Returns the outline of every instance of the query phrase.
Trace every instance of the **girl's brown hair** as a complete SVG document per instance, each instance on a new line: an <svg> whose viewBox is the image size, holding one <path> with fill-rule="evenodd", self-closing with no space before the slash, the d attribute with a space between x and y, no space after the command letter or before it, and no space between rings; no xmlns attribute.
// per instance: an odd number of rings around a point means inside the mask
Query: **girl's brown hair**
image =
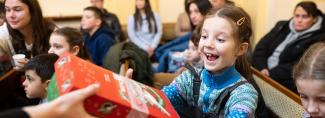
<svg viewBox="0 0 325 118"><path fill-rule="evenodd" d="M304 54L299 61L294 67L293 71L293 75L294 81L298 80L299 79L308 79L325 80L325 42L321 42L319 43L313 44Z"/></svg>
<svg viewBox="0 0 325 118"><path fill-rule="evenodd" d="M23 53L27 55L27 57L30 57L31 55L35 56L39 54L46 53L48 53L47 52L49 48L49 39L50 35L53 31L55 29L55 25L52 23L44 19L42 13L41 8L37 0L19 0L23 3L27 5L31 16L30 22L33 29L32 35L33 39L33 44L32 51L28 53L24 40L25 36L18 30L17 29L13 29L10 25L7 25L9 33L12 38L12 42L16 53ZM3 2L6 3L6 0ZM7 24L9 23L6 20Z"/></svg>
<svg viewBox="0 0 325 118"><path fill-rule="evenodd" d="M233 30L233 34L238 44L245 43L251 44L250 43L250 38L252 34L252 30L250 17L249 16L242 8L231 5L226 5L226 6L218 10L213 10L207 14L206 19L209 18L217 16L225 19L231 23ZM252 75L250 67L251 65L248 60L247 52L241 56L238 57L236 61L236 68L241 74L244 77L248 80L250 80L252 79Z"/></svg>
<svg viewBox="0 0 325 118"><path fill-rule="evenodd" d="M76 29L68 27L62 27L64 28L60 28L53 32L53 34L55 34L65 37L66 41L69 45L70 49L68 50L72 50L72 49L74 46L78 46L80 49L77 55L79 57L86 60L90 60L90 57L85 45L84 44L83 36L82 36L81 32Z"/></svg>

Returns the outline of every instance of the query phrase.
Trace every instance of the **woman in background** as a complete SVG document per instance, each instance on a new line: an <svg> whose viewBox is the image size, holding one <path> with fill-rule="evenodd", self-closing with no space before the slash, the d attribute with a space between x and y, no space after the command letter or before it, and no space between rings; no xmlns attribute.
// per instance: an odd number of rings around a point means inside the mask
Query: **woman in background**
<svg viewBox="0 0 325 118"><path fill-rule="evenodd" d="M320 37L324 34L325 30L325 23L324 18L321 12L317 7L315 3L311 1L302 1L296 5L295 10L294 8L293 18L288 21L282 21L278 22L275 26L269 33L264 36L256 46L255 51L253 55L253 66L259 70L264 74L270 77L284 86L296 92L297 91L294 85L292 74L293 65L298 61L304 52L308 47L314 43L319 41Z"/></svg>
<svg viewBox="0 0 325 118"><path fill-rule="evenodd" d="M129 40L134 43L140 48L147 52L149 56L150 58L151 56L158 45L160 41L162 34L162 26L160 18L157 14L152 11L151 6L149 0L136 0L136 6L135 13L131 16L129 17L128 22L128 32Z"/></svg>
<svg viewBox="0 0 325 118"><path fill-rule="evenodd" d="M11 49L11 54L25 54L28 59L39 54L46 53L49 48L49 42L48 44L49 37L53 30L54 30L55 26L54 24L47 21L43 18L42 12L39 4L37 0L5 0L5 11L6 21L7 27L0 27L3 28L7 28L10 34L4 33L0 33L0 40L7 40ZM28 61L23 59L21 62L23 66ZM19 70L22 68L17 66L16 69ZM5 29L0 29L1 31Z"/></svg>

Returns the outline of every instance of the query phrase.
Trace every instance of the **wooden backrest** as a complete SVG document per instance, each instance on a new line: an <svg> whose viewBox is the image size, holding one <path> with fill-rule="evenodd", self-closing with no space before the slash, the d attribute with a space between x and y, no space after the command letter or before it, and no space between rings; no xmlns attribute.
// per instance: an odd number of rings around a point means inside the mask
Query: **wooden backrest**
<svg viewBox="0 0 325 118"><path fill-rule="evenodd" d="M262 74L257 70L253 68L251 68L252 72L253 72L253 76L256 82L259 87L264 98L266 104L277 116L287 118L297 118L302 117L304 110L301 104L299 96L283 86L278 83L270 78Z"/></svg>
<svg viewBox="0 0 325 118"><path fill-rule="evenodd" d="M170 84L178 75L173 73L155 73L153 79L153 87L154 87L158 89L162 89L163 86L166 86Z"/></svg>
<svg viewBox="0 0 325 118"><path fill-rule="evenodd" d="M9 78L11 76L16 72L14 71L16 70L12 69L11 70L7 72L2 76L0 78L0 82L5 79Z"/></svg>

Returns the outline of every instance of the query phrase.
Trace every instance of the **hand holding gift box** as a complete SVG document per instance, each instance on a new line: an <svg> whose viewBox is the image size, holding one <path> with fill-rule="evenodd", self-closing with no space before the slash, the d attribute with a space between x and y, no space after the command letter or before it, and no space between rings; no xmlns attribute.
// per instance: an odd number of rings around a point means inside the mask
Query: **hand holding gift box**
<svg viewBox="0 0 325 118"><path fill-rule="evenodd" d="M143 118L148 117L179 117L166 96L161 91L147 86L124 77L116 74L110 71L90 63L75 56L68 53L64 53L55 64L55 69L56 73L53 79L56 80L49 85L49 93L48 91L49 98L58 97L54 95L62 95L77 89L83 88L91 84L96 83L100 84L100 88L96 95L90 97L84 101L84 105L87 112L93 115L101 117L139 117Z"/></svg>

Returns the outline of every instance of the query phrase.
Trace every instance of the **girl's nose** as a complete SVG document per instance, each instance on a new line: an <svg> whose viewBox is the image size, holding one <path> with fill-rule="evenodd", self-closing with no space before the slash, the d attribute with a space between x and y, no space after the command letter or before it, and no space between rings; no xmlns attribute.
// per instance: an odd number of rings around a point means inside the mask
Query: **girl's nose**
<svg viewBox="0 0 325 118"><path fill-rule="evenodd" d="M319 110L318 104L314 102L309 102L307 107L307 111L310 115L314 116L312 115L318 114Z"/></svg>
<svg viewBox="0 0 325 118"><path fill-rule="evenodd" d="M215 48L215 47L214 43L215 45L213 38L210 38L206 39L206 40L204 44L204 46L208 47L209 48Z"/></svg>

